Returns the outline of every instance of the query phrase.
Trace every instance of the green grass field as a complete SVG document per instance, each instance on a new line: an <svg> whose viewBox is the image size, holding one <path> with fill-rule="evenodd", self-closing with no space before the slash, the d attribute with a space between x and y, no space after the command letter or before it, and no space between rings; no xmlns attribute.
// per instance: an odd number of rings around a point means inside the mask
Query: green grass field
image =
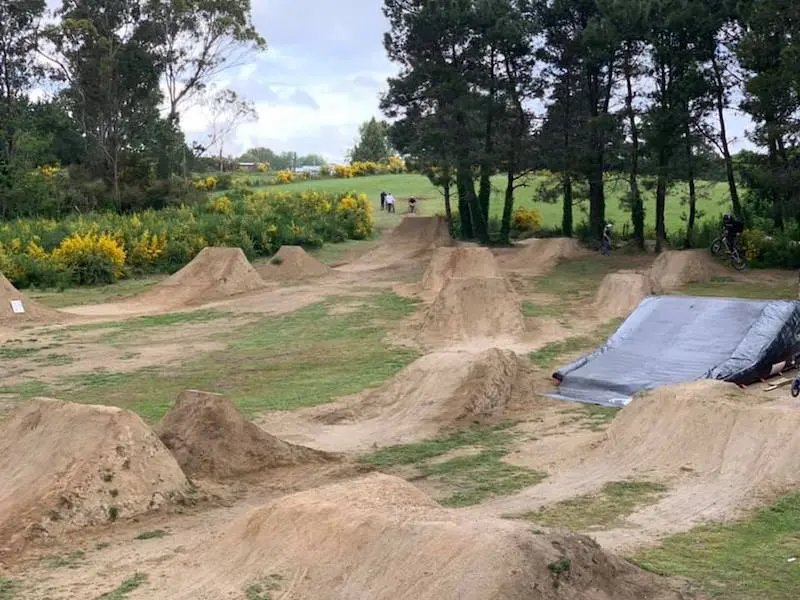
<svg viewBox="0 0 800 600"><path fill-rule="evenodd" d="M386 228L397 222L407 210L406 198L414 196L421 200L419 204L419 214L432 215L445 212L442 194L424 176L416 174L397 175L380 175L348 179L311 180L258 189L263 190L278 189L291 192L312 189L336 193L354 190L358 192L367 194L377 209L381 191L391 192L399 201L397 216L376 211L376 223L379 228ZM518 189L515 196L515 207L534 207L542 214L544 228L560 227L562 208L560 202L550 203L539 201L539 190L547 180L542 176L531 177L525 187ZM716 217L726 210L728 203L727 183L722 182L697 182L699 220ZM606 216L621 230L624 224L630 222L630 212L621 208L621 200L625 198L628 190L627 183L618 177L608 176L606 184ZM688 212L686 201L688 186L684 183L678 183L670 189L665 212L667 231L675 231L683 227L682 215ZM499 175L492 179L493 190L491 208L491 215L497 219L501 216L506 185L505 176ZM654 228L655 203L654 193L645 191L647 224ZM575 224L588 219L588 201L577 204L574 209Z"/></svg>

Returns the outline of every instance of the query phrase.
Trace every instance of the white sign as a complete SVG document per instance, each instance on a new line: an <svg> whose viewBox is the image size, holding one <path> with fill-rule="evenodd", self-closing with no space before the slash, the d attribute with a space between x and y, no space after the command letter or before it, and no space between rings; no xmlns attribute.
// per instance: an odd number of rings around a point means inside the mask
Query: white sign
<svg viewBox="0 0 800 600"><path fill-rule="evenodd" d="M10 303L12 310L15 314L21 314L25 313L23 302L20 300L11 300Z"/></svg>

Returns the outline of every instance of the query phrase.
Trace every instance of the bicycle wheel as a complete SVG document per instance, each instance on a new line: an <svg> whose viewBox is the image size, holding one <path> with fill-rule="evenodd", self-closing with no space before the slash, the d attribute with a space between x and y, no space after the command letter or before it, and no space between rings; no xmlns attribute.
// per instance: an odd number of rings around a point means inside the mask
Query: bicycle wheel
<svg viewBox="0 0 800 600"><path fill-rule="evenodd" d="M712 243L710 247L712 254L719 256L723 253L723 243L720 238L716 238Z"/></svg>
<svg viewBox="0 0 800 600"><path fill-rule="evenodd" d="M791 394L793 397L797 397L800 393L800 380L796 379L792 382L791 390Z"/></svg>
<svg viewBox="0 0 800 600"><path fill-rule="evenodd" d="M746 261L742 258L738 252L735 251L731 253L730 259L733 265L736 270L741 271L746 268Z"/></svg>

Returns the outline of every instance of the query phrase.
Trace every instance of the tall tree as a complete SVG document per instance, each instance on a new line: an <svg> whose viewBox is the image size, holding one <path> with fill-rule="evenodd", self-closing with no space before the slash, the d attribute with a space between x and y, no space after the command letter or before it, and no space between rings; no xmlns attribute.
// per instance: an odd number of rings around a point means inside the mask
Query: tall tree
<svg viewBox="0 0 800 600"><path fill-rule="evenodd" d="M210 131L208 135L208 142L204 147L204 152L214 150L218 158L220 171L224 171L224 148L230 137L242 124L257 121L258 115L252 102L242 99L234 90L224 89L216 92L210 97Z"/></svg>
<svg viewBox="0 0 800 600"><path fill-rule="evenodd" d="M372 117L370 120L362 124L359 128L359 138L350 153L350 159L354 162L360 161L384 163L388 160L391 151L389 141L387 124Z"/></svg>

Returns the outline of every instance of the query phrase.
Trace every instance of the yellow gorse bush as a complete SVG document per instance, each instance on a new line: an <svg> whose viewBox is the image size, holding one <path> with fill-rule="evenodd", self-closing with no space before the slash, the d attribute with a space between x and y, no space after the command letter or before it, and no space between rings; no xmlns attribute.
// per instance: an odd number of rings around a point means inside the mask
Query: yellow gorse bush
<svg viewBox="0 0 800 600"><path fill-rule="evenodd" d="M257 164L257 170L262 173L265 173L269 171L270 167L270 163L266 162L262 162Z"/></svg>
<svg viewBox="0 0 800 600"><path fill-rule="evenodd" d="M221 196L210 200L209 199L208 206L209 211L217 214L228 215L232 214L233 210L232 202L230 198L226 196Z"/></svg>
<svg viewBox="0 0 800 600"><path fill-rule="evenodd" d="M167 244L167 235L150 234L146 229L139 237L128 256L128 263L139 268L153 264L164 254Z"/></svg>
<svg viewBox="0 0 800 600"><path fill-rule="evenodd" d="M280 184L291 183L295 178L293 172L288 170L281 170L276 173L275 178L276 183Z"/></svg>
<svg viewBox="0 0 800 600"><path fill-rule="evenodd" d="M765 231L758 229L745 229L740 235L738 241L739 246L744 254L745 261L754 262L759 258L766 247L768 241Z"/></svg>
<svg viewBox="0 0 800 600"><path fill-rule="evenodd" d="M46 178L51 178L57 175L61 170L58 165L44 165L39 167L38 171L40 175Z"/></svg>
<svg viewBox="0 0 800 600"><path fill-rule="evenodd" d="M193 185L196 189L206 191L213 191L216 187L218 181L216 177L212 176L207 176L207 177L198 179L193 181Z"/></svg>
<svg viewBox="0 0 800 600"><path fill-rule="evenodd" d="M71 268L80 268L86 263L94 259L106 260L111 264L115 277L121 277L126 259L126 252L115 239L106 234L87 233L83 235L76 233L69 237L65 238L53 252L52 257L55 262Z"/></svg>
<svg viewBox="0 0 800 600"><path fill-rule="evenodd" d="M515 230L526 233L533 233L541 228L542 224L542 215L535 209L519 208L514 211L512 218L512 225Z"/></svg>

